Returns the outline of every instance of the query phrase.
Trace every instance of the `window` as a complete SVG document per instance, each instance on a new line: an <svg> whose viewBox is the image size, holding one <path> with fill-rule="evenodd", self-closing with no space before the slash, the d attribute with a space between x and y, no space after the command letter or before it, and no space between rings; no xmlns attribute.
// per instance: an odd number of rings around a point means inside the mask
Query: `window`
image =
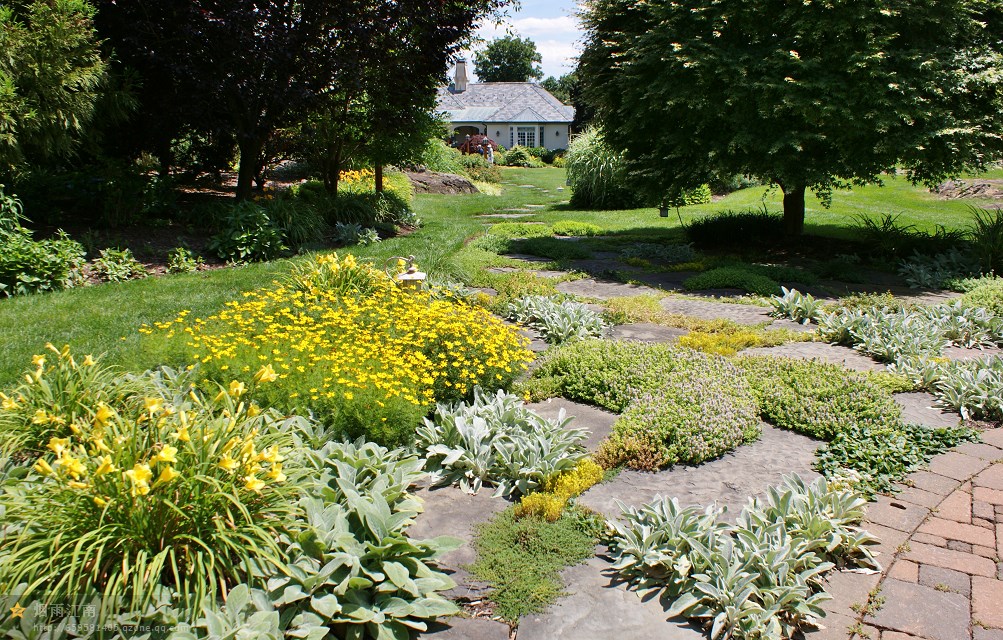
<svg viewBox="0 0 1003 640"><path fill-rule="evenodd" d="M536 131L535 127L517 127L516 133L518 145L528 147L536 147Z"/></svg>

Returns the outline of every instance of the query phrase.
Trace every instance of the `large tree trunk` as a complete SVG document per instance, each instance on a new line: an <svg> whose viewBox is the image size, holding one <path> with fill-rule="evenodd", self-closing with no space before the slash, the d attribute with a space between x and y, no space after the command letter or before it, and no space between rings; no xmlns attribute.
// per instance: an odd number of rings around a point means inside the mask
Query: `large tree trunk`
<svg viewBox="0 0 1003 640"><path fill-rule="evenodd" d="M783 187L783 214L785 235L788 237L797 237L803 235L805 214L805 186L796 186L791 188Z"/></svg>
<svg viewBox="0 0 1003 640"><path fill-rule="evenodd" d="M384 184L383 165L379 163L375 164L374 177L374 188L376 193L382 193L384 190Z"/></svg>
<svg viewBox="0 0 1003 640"><path fill-rule="evenodd" d="M236 192L237 201L247 200L251 195L255 176L260 168L260 158L263 146L263 142L254 139L244 138L239 143L240 157L238 171L238 178Z"/></svg>

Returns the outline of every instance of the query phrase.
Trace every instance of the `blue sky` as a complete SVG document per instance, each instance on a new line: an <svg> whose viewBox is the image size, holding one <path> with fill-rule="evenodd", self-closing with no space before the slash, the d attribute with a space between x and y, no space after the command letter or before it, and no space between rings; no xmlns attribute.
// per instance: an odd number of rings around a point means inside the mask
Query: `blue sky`
<svg viewBox="0 0 1003 640"><path fill-rule="evenodd" d="M534 41L543 58L542 67L545 75L558 77L573 70L575 65L572 59L577 55L579 47L577 43L581 36L579 24L573 14L577 4L575 0L521 0L521 8L517 11L510 9L508 17L502 25L486 24L479 29L479 36L487 40L505 35L509 30L521 37L527 37ZM470 75L474 75L470 64Z"/></svg>

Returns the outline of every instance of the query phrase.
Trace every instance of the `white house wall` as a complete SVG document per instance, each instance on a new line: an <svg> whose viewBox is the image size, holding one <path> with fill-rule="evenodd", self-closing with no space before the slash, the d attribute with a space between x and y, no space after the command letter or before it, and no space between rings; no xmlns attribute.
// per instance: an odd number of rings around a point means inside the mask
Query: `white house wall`
<svg viewBox="0 0 1003 640"><path fill-rule="evenodd" d="M550 150L566 149L568 145L569 125L565 124L513 123L492 123L454 122L450 124L453 130L463 127L472 127L477 129L479 133L486 135L493 140L507 148L514 146L515 134L517 127L534 127L538 139L540 135L539 130L543 128L543 140L536 139L536 146L543 146Z"/></svg>

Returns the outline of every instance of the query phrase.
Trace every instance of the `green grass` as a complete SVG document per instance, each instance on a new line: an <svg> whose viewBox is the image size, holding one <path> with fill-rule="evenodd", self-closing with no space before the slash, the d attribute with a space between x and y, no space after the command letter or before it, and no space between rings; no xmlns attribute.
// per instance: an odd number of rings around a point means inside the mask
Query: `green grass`
<svg viewBox="0 0 1003 640"><path fill-rule="evenodd" d="M268 285L289 268L284 260L273 263L93 287L18 299L0 300L0 330L4 347L0 354L0 388L9 387L47 342L71 344L75 353L106 353L108 362L138 371L168 361L170 356L140 339L139 325L169 319L185 308L195 316L210 315L242 292ZM611 239L584 239L578 244L589 249L606 248L633 241L680 241L684 238L674 211L668 218L660 218L655 208L624 211L573 211L566 203L570 196L563 169L504 169L501 195L444 196L424 195L417 198L416 207L426 226L415 233L362 248L352 248L351 253L383 263L391 256L413 254L424 271L467 281L479 280L484 266L512 264L510 260L464 246L464 242L503 220L473 216L532 205L543 205L530 220L548 223L570 220L598 225L617 237ZM900 223L932 231L937 223L953 229L966 226L969 216L967 201L945 201L910 185L904 178L888 178L884 187L871 186L834 194L832 209L826 210L809 197L806 231L847 238L853 235L852 215L901 214ZM780 209L780 192L760 187L737 192L715 203L685 207L680 211L684 222L722 210L761 207L764 200L771 209Z"/></svg>

